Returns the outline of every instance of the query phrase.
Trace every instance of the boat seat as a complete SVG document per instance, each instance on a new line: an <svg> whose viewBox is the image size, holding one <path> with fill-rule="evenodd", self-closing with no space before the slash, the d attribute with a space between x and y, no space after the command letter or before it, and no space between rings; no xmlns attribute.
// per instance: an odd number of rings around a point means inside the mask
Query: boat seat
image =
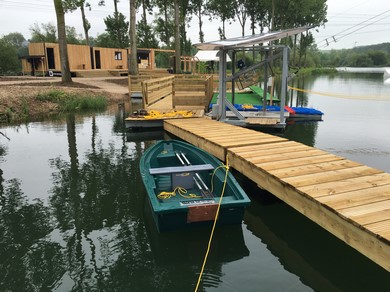
<svg viewBox="0 0 390 292"><path fill-rule="evenodd" d="M154 168L150 168L149 172L153 175L172 174L177 173L194 172L212 170L215 168L210 164L202 164L200 165L192 165L180 166L168 167Z"/></svg>

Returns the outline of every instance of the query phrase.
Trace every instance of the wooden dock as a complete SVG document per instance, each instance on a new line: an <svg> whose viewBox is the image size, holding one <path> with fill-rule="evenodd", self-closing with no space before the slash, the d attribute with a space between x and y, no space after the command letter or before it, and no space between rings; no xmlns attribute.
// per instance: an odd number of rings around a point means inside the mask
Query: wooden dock
<svg viewBox="0 0 390 292"><path fill-rule="evenodd" d="M388 271L390 271L390 174L300 143L292 141L279 137L203 118L193 119L168 120L164 122L164 129L178 137L209 152L224 162L228 155L229 165L256 183L260 187L268 191L288 204Z"/></svg>

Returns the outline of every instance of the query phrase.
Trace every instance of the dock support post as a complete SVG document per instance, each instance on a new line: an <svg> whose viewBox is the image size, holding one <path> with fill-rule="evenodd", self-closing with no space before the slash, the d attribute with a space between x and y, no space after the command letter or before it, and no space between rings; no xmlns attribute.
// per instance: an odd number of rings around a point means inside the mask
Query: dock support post
<svg viewBox="0 0 390 292"><path fill-rule="evenodd" d="M219 107L218 116L218 120L225 120L226 116L226 102L225 104L226 98L226 51L224 50L220 50L219 53L219 90L218 103Z"/></svg>
<svg viewBox="0 0 390 292"><path fill-rule="evenodd" d="M285 104L287 87L288 69L288 53L289 49L287 46L283 46L283 53L282 72L282 77L281 92L280 111L280 122L281 124L285 124L284 113L284 108Z"/></svg>

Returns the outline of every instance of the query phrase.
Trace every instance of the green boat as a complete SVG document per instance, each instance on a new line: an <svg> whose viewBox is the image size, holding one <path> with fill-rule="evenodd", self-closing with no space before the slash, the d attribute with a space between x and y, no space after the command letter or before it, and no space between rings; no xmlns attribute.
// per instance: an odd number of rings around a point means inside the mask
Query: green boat
<svg viewBox="0 0 390 292"><path fill-rule="evenodd" d="M241 224L245 208L250 202L248 197L231 173L227 169L218 159L206 152L190 144L176 140L159 141L145 151L140 160L140 172L148 195L153 217L159 231L165 231L202 225L210 225L215 219L219 204L219 215L216 224Z"/></svg>

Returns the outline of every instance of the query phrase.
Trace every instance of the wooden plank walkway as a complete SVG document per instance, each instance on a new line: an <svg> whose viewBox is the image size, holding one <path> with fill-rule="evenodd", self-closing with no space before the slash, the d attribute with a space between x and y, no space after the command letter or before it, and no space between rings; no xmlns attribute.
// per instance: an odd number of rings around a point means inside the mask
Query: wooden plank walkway
<svg viewBox="0 0 390 292"><path fill-rule="evenodd" d="M164 129L182 139L207 151L225 162L228 155L229 165L256 183L260 187L270 192L303 214L388 271L390 271L390 174L300 143L271 135L203 118L182 120L168 120L164 122Z"/></svg>

